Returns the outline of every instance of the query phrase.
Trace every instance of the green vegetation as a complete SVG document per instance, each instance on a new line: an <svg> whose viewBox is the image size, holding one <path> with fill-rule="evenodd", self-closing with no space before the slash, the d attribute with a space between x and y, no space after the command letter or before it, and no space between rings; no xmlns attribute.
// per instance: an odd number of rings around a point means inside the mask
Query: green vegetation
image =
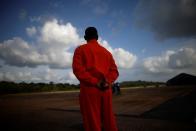
<svg viewBox="0 0 196 131"><path fill-rule="evenodd" d="M41 92L58 91L78 90L79 90L79 85L77 85L66 83L52 83L54 82L46 83L26 83L24 82L18 83L2 81L0 83L0 94L20 93ZM162 85L166 83L160 82L150 82L144 81L138 80L140 81L125 81L120 83L120 87L137 87L141 87L154 86L159 87L159 85Z"/></svg>
<svg viewBox="0 0 196 131"><path fill-rule="evenodd" d="M35 92L39 92L56 91L60 91L75 90L79 90L79 85L77 85L66 83L62 84L64 83L58 83L56 84L52 82L48 83L27 83L23 82L19 83L9 82L4 81L0 82L0 94L17 93L22 93Z"/></svg>
<svg viewBox="0 0 196 131"><path fill-rule="evenodd" d="M144 87L151 86L160 87L158 86L163 85L166 83L160 82L155 82L149 81L151 82L147 81L143 81L140 80L136 81L125 81L120 83L120 85L122 88L125 87Z"/></svg>

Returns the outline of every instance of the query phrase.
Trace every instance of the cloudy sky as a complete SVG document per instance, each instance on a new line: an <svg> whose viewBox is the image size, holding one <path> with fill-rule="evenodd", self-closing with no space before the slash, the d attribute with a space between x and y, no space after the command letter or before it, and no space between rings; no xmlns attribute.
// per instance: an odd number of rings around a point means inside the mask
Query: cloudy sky
<svg viewBox="0 0 196 131"><path fill-rule="evenodd" d="M23 81L28 82L61 82L78 83L72 72L71 66L74 49L79 45L85 42L83 38L85 28L89 26L95 26L98 30L100 37L98 41L112 53L119 68L120 75L117 81L135 80L164 81L182 72L188 73L196 75L196 0L104 0L24 0L1 0L0 5L0 15L1 19L0 24L0 80L14 81L19 82Z"/></svg>

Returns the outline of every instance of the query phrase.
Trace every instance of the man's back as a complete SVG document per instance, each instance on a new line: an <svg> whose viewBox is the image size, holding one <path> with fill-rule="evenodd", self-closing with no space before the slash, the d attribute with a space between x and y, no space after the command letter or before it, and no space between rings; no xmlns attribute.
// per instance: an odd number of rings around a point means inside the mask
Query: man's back
<svg viewBox="0 0 196 131"><path fill-rule="evenodd" d="M90 75L98 80L99 80L104 77L105 78L107 79L107 76L110 70L111 66L114 66L113 58L110 52L105 49L105 48L100 45L99 44L96 40L91 40L86 44L82 45L76 49L74 56L75 55L81 55L77 57L81 60L83 61L79 63L78 64L77 59L73 60L77 63L73 63L73 66L76 68L80 68L81 65L83 69L84 67L84 70L90 73ZM80 82L83 83L83 80L79 78ZM73 72L77 74L77 71Z"/></svg>
<svg viewBox="0 0 196 131"><path fill-rule="evenodd" d="M100 77L96 75L101 75L105 77L106 74L108 73L110 64L111 55L104 47L100 46L97 42L92 40L93 41L88 42L88 44L85 44L82 48L84 55L84 65L88 71L89 70L92 74L91 75L96 77Z"/></svg>

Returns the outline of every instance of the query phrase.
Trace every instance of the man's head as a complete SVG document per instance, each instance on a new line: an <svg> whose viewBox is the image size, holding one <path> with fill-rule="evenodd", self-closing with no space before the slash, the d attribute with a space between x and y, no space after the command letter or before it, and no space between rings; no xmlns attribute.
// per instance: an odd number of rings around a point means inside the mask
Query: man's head
<svg viewBox="0 0 196 131"><path fill-rule="evenodd" d="M96 28L94 27L88 27L87 29L86 27L84 39L88 41L92 39L94 39L98 40L98 33Z"/></svg>

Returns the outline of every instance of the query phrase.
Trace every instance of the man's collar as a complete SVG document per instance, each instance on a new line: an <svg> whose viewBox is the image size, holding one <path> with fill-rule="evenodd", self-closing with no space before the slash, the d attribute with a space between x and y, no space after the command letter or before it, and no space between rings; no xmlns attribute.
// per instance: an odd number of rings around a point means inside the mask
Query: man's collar
<svg viewBox="0 0 196 131"><path fill-rule="evenodd" d="M89 43L97 43L97 40L96 39L92 39L87 42Z"/></svg>

